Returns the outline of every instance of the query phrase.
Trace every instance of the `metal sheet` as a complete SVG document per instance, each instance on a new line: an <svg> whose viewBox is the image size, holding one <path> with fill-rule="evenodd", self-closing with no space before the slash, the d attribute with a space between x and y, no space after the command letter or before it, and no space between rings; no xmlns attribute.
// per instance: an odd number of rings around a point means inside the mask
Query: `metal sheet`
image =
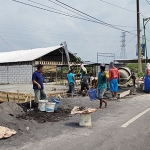
<svg viewBox="0 0 150 150"><path fill-rule="evenodd" d="M32 61L41 57L49 53L62 47L63 46L53 46L55 47L42 48L32 49L26 50L22 50L7 52L1 52L0 55L0 63L18 62L28 61Z"/></svg>

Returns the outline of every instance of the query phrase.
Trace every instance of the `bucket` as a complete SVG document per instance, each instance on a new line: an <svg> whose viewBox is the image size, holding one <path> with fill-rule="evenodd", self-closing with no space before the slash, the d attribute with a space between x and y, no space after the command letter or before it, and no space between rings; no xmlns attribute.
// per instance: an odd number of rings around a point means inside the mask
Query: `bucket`
<svg viewBox="0 0 150 150"><path fill-rule="evenodd" d="M39 110L42 111L46 111L46 103L49 101L47 100L39 100Z"/></svg>
<svg viewBox="0 0 150 150"><path fill-rule="evenodd" d="M53 103L49 102L47 103L46 104L46 112L54 112L54 110L56 103Z"/></svg>
<svg viewBox="0 0 150 150"><path fill-rule="evenodd" d="M79 126L83 127L87 127L92 126L91 115L91 113L87 114L80 114L80 119Z"/></svg>
<svg viewBox="0 0 150 150"><path fill-rule="evenodd" d="M90 98L91 102L92 101L97 99L97 96L96 89L90 89L89 91L88 89L88 94Z"/></svg>
<svg viewBox="0 0 150 150"><path fill-rule="evenodd" d="M52 99L52 102L55 103L56 103L55 106L54 110L57 110L58 107L60 103L61 102L55 99Z"/></svg>

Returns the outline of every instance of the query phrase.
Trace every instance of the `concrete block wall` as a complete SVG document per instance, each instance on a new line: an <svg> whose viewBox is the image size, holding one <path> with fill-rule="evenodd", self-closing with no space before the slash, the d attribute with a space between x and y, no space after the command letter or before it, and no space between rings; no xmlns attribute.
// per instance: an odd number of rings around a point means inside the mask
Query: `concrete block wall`
<svg viewBox="0 0 150 150"><path fill-rule="evenodd" d="M0 83L8 84L6 83L8 83L7 70L7 66L0 66Z"/></svg>
<svg viewBox="0 0 150 150"><path fill-rule="evenodd" d="M13 66L8 66L8 69L7 66L0 66L1 70L0 68L0 83L7 84L5 83L14 84L27 84L32 82L32 65L11 65ZM6 77L4 77L5 75ZM5 78L7 77L7 79ZM1 71L2 70L4 71Z"/></svg>

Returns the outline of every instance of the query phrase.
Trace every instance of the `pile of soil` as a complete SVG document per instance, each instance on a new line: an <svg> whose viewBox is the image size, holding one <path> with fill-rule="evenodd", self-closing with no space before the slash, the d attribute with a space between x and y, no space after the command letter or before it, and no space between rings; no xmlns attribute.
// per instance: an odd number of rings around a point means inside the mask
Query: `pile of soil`
<svg viewBox="0 0 150 150"><path fill-rule="evenodd" d="M24 114L17 116L18 119L33 120L37 121L38 123L53 122L57 122L61 120L65 120L67 117L71 117L70 116L71 109L67 108L69 109L64 109L60 107L59 106L58 110L53 113L42 112L37 110L33 110L29 111Z"/></svg>

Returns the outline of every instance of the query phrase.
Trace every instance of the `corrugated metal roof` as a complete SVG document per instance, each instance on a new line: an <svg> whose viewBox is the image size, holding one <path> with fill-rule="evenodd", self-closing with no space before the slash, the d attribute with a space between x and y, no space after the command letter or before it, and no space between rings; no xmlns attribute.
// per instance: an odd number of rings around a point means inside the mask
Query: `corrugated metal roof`
<svg viewBox="0 0 150 150"><path fill-rule="evenodd" d="M28 61L32 61L41 57L49 53L62 47L64 46L53 46L55 47L42 48L32 49L26 50L22 50L7 52L1 52L0 55L0 63L18 62Z"/></svg>

